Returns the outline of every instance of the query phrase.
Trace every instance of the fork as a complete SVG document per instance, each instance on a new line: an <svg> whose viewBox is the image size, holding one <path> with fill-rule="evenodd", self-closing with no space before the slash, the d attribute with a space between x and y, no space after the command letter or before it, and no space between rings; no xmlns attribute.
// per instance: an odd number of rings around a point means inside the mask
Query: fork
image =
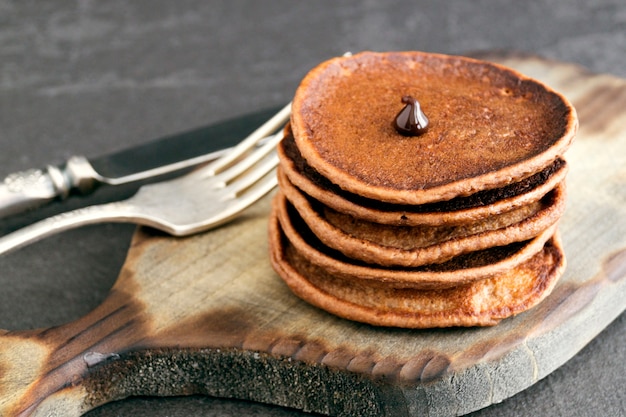
<svg viewBox="0 0 626 417"><path fill-rule="evenodd" d="M4 254L49 236L71 229L91 224L107 222L134 223L155 228L175 236L185 236L214 228L227 222L268 193L276 186L275 168L278 162L275 149L282 136L282 131L274 132L285 124L290 114L291 102L237 145L209 164L186 175L172 180L142 186L133 196L125 200L109 203L89 206L58 214L24 227L0 238L0 255Z"/></svg>

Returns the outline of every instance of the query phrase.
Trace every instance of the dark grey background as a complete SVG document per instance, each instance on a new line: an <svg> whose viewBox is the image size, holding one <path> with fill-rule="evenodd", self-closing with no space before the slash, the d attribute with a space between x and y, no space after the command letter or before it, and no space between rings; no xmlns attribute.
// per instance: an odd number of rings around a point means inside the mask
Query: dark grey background
<svg viewBox="0 0 626 417"><path fill-rule="evenodd" d="M0 1L0 177L14 171L61 162L73 154L100 155L154 138L289 101L301 77L318 62L347 51L412 49L461 54L493 49L522 51L580 64L592 70L626 77L626 6L623 0L556 1L300 1L175 1ZM20 329L50 326L76 319L99 304L118 275L134 227L129 225L100 225L65 233L0 259L0 328ZM478 416L622 416L626 413L625 338L624 314L568 363L521 394L474 414ZM111 404L91 412L89 416L298 416L304 414L271 406L200 397L164 399L137 398ZM2 234L32 218L27 216L0 223Z"/></svg>

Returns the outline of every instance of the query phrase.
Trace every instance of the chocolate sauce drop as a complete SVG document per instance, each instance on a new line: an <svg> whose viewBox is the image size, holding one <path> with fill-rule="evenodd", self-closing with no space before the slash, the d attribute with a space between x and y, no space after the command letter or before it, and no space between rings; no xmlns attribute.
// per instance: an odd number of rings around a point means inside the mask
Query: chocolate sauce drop
<svg viewBox="0 0 626 417"><path fill-rule="evenodd" d="M422 111L419 102L411 96L406 95L402 97L402 102L406 104L406 105L397 115L393 124L397 132L406 136L417 136L426 132L428 128L429 121L425 114Z"/></svg>

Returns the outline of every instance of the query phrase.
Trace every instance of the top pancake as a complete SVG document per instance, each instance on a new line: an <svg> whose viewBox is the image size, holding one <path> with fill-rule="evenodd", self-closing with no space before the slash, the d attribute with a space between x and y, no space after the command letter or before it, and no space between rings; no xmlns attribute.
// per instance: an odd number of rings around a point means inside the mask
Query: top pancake
<svg viewBox="0 0 626 417"><path fill-rule="evenodd" d="M497 188L522 179L547 167L569 147L577 129L577 120L574 108L564 97L542 84L505 67L468 58L416 52L373 53L365 52L349 57L334 58L317 66L304 78L296 92L292 106L291 125L298 149L309 165L343 189L364 197L397 204L421 204L470 195L481 190ZM405 94L417 98L430 121L428 132L416 137L406 137L397 133L392 124L396 115L404 105L400 100Z"/></svg>

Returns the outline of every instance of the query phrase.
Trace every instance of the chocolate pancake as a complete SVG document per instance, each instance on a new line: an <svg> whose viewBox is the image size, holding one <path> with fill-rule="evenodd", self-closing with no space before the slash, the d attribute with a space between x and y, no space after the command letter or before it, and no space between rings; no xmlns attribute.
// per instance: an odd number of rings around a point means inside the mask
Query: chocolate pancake
<svg viewBox="0 0 626 417"><path fill-rule="evenodd" d="M341 252L348 257L369 263L384 266L394 266L415 267L428 264L445 262L458 255L531 239L558 221L565 208L565 185L562 183L538 202L473 223L467 223L463 225L421 226L390 226L361 220L330 209L292 188L281 185L283 193L318 239L327 246Z"/></svg>
<svg viewBox="0 0 626 417"><path fill-rule="evenodd" d="M498 189L480 191L468 197L458 197L448 201L418 205L410 205L390 204L358 196L342 190L311 168L301 156L296 146L289 126L286 127L284 138L277 148L280 161L279 179L282 188L295 186L306 194L335 210L363 220L382 224L412 226L425 225L454 225L474 222L537 202L564 180L568 169L566 161L558 158L547 168L516 183L512 183Z"/></svg>
<svg viewBox="0 0 626 417"><path fill-rule="evenodd" d="M473 252L455 257L446 262L411 268L403 267L384 267L369 264L352 259L322 243L307 226L298 213L287 201L280 191L274 198L271 217L276 217L280 223L281 232L300 255L309 262L342 279L351 280L379 282L389 287L398 288L438 289L461 285L491 277L506 272L524 262L540 251L544 244L554 233L556 225L550 227L532 239L507 245Z"/></svg>
<svg viewBox="0 0 626 417"><path fill-rule="evenodd" d="M426 289L402 288L386 285L385 280L347 279L319 265L312 263L295 248L283 232L275 211L270 218L269 228L271 259L273 267L295 294L308 302L340 317L379 326L390 326L410 328L424 328L458 326L488 326L496 324L501 320L531 308L548 295L565 268L565 260L560 242L556 235L546 241L535 255L514 267L491 277L444 289Z"/></svg>
<svg viewBox="0 0 626 417"><path fill-rule="evenodd" d="M362 197L397 204L419 205L471 195L483 190L499 188L518 182L549 167L569 147L578 126L574 108L564 97L546 86L515 71L495 64L462 57L416 52L397 52L381 53L365 52L352 56L332 59L321 64L307 74L296 91L292 106L291 126L296 145L308 165L342 189ZM406 137L397 132L391 124L403 106L401 98L406 95L416 97L430 120L428 131L416 137Z"/></svg>

